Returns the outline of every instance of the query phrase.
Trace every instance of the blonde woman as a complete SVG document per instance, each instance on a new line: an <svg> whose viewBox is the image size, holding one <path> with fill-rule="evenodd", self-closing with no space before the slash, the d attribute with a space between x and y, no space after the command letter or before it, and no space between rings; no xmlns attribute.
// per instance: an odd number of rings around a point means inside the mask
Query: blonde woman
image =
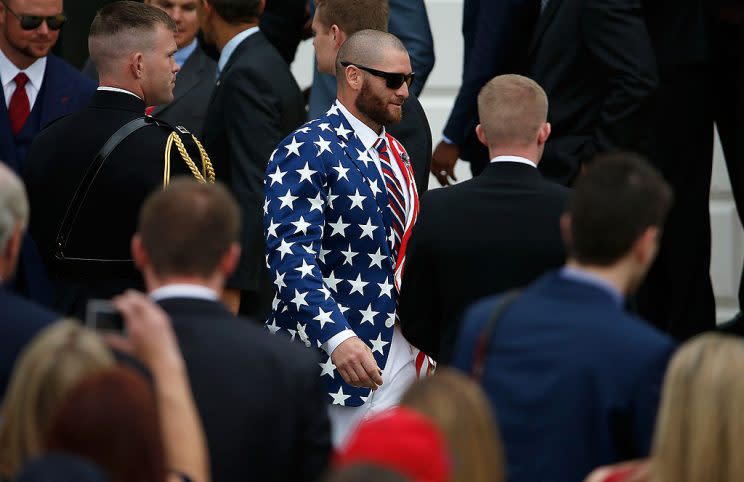
<svg viewBox="0 0 744 482"><path fill-rule="evenodd" d="M436 424L445 436L449 444L453 459L453 476L450 482L502 482L504 478L504 458L497 423L485 394L478 385L459 372L449 368L439 368L434 376L419 380L410 387L401 400L401 405L414 410L426 416Z"/></svg>
<svg viewBox="0 0 744 482"><path fill-rule="evenodd" d="M27 460L42 453L44 448L44 439L54 412L71 389L85 376L114 364L114 357L98 336L75 321L63 320L53 324L42 330L20 356L14 369L0 414L0 478L12 478Z"/></svg>
<svg viewBox="0 0 744 482"><path fill-rule="evenodd" d="M657 421L651 458L648 462L599 469L587 478L587 482L736 482L744 481L744 458L740 453L744 440L744 418L741 411L744 406L744 381L740 378L744 370L744 342L739 338L717 334L704 334L693 339L681 347L672 359L667 371Z"/></svg>

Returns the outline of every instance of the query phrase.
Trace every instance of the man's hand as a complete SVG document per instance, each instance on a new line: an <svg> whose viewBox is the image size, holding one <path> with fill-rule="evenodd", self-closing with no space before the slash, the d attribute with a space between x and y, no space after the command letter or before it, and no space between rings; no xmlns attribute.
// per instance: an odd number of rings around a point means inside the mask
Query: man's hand
<svg viewBox="0 0 744 482"><path fill-rule="evenodd" d="M456 182L457 180L454 174L454 167L459 157L459 147L454 144L450 144L440 140L432 155L431 171L443 187L451 184L448 178Z"/></svg>
<svg viewBox="0 0 744 482"><path fill-rule="evenodd" d="M375 360L370 348L362 341L358 337L354 336L342 342L331 354L331 359L334 364L346 383L355 386L375 389L383 383L381 372Z"/></svg>

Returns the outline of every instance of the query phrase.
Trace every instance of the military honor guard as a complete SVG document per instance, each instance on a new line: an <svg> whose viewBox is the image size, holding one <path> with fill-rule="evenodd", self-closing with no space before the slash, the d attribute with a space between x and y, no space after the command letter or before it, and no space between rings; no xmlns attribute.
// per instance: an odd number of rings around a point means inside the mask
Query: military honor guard
<svg viewBox="0 0 744 482"><path fill-rule="evenodd" d="M170 179L179 175L191 176L200 182L214 182L215 175L208 156L195 137L182 127L173 127L145 115L146 106L166 104L172 100L176 73L180 70L173 57L177 49L174 34L176 27L172 19L161 9L131 1L118 1L101 9L92 23L89 38L89 49L100 76L100 85L87 108L52 124L37 136L29 152L25 177L34 218L29 230L37 243L55 288L55 308L64 313L82 316L88 299L110 297L130 287L143 288L142 280L131 261L129 242L136 229L138 211L145 197L152 191L167 185Z"/></svg>
<svg viewBox="0 0 744 482"><path fill-rule="evenodd" d="M337 58L338 99L326 114L295 131L279 144L267 168L265 180L264 224L270 273L276 294L267 326L272 333L282 333L321 351L323 358L318 375L326 382L334 444L340 444L348 432L365 416L396 405L402 393L415 378L425 356L406 341L396 323L396 304L404 267L406 243L418 212L418 196L410 163L404 147L384 129L386 125L399 121L413 73L405 46L393 35L378 31L364 30L351 35L341 48Z"/></svg>

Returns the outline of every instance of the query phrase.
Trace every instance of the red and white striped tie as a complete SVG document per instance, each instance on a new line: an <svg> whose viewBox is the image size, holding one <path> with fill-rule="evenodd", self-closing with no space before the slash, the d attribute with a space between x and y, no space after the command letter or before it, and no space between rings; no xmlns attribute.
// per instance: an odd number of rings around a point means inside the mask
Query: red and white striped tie
<svg viewBox="0 0 744 482"><path fill-rule="evenodd" d="M395 175L392 167L386 141L382 138L378 138L374 145L379 155L381 166L387 189L388 198L392 221L392 228L394 235L393 255L397 258L398 251L405 231L405 200L400 182Z"/></svg>

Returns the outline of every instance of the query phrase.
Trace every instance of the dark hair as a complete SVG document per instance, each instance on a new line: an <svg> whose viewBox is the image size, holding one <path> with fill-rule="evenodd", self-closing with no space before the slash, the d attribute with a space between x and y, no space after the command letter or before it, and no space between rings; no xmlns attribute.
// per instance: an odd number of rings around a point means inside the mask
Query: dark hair
<svg viewBox="0 0 744 482"><path fill-rule="evenodd" d="M361 30L369 29L388 32L389 9L388 0L315 0L316 12L321 23L328 28L335 24L349 36Z"/></svg>
<svg viewBox="0 0 744 482"><path fill-rule="evenodd" d="M220 18L227 22L232 24L245 23L251 23L257 21L261 13L260 8L260 0L206 0L216 11Z"/></svg>
<svg viewBox="0 0 744 482"><path fill-rule="evenodd" d="M658 172L640 156L632 153L619 152L599 155L590 165L585 174L578 179L567 209L571 219L569 251L578 262L603 266L611 265L627 254L636 240L650 227L661 227L672 202L673 197L671 189Z"/></svg>
<svg viewBox="0 0 744 482"><path fill-rule="evenodd" d="M138 232L155 273L159 276L179 274L208 277L215 273L221 259L238 237L240 228L240 209L230 193L220 184L201 184L191 179L176 179L165 189L151 194L145 202L140 213Z"/></svg>
<svg viewBox="0 0 744 482"><path fill-rule="evenodd" d="M324 482L409 482L410 479L401 474L390 469L364 463L360 463L336 469L331 472L324 478Z"/></svg>
<svg viewBox="0 0 744 482"><path fill-rule="evenodd" d="M105 471L112 482L163 482L167 476L165 456L155 395L151 387L144 378L127 368L117 367L99 372L84 379L71 391L54 416L47 438L47 450L69 453L87 458L100 466Z"/></svg>
<svg viewBox="0 0 744 482"><path fill-rule="evenodd" d="M154 30L158 23L173 31L176 31L176 23L162 10L153 6L133 1L117 1L105 6L98 11L90 27L89 37L112 36L128 30L136 30L149 31Z"/></svg>

